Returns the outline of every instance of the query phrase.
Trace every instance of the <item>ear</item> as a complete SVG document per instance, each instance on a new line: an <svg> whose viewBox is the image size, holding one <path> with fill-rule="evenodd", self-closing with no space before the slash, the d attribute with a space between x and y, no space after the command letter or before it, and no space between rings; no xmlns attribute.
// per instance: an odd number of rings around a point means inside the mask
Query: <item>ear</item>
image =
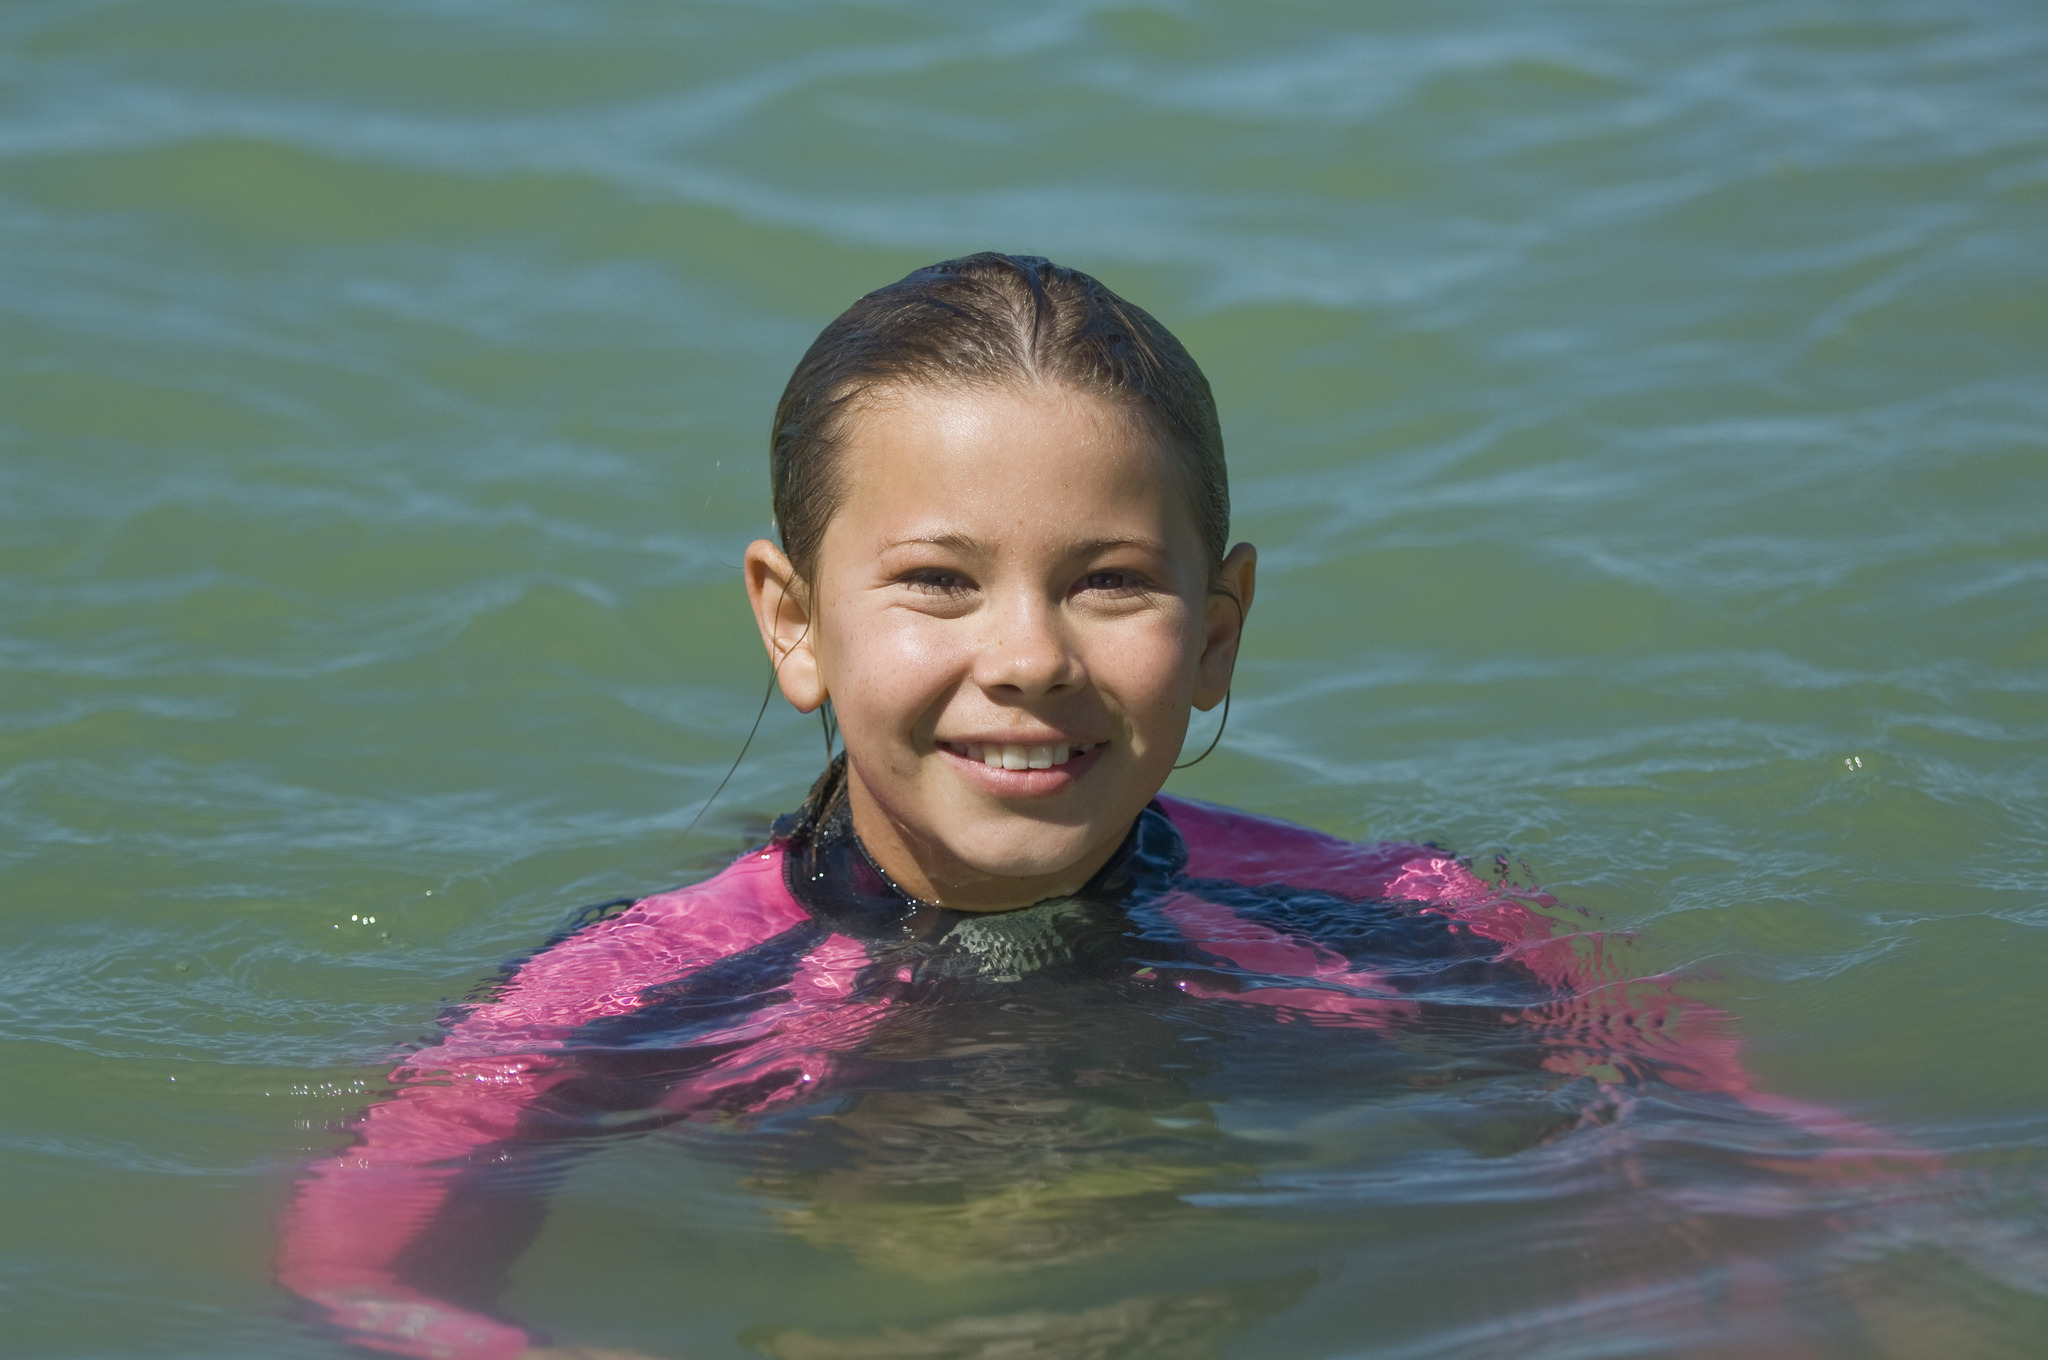
<svg viewBox="0 0 2048 1360"><path fill-rule="evenodd" d="M1251 607L1256 583L1256 548L1243 541L1232 548L1223 561L1207 599L1204 620L1204 645L1198 664L1194 705L1205 712L1221 702L1230 688L1245 618Z"/></svg>
<svg viewBox="0 0 2048 1360"><path fill-rule="evenodd" d="M766 539L753 542L746 550L743 568L746 590L778 684L786 699L801 713L815 711L828 697L819 668L812 631L812 595L780 548Z"/></svg>

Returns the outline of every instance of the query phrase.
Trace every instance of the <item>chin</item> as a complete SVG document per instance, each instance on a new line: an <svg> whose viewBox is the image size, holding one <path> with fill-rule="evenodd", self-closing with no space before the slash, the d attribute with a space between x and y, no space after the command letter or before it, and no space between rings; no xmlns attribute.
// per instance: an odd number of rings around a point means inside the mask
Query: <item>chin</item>
<svg viewBox="0 0 2048 1360"><path fill-rule="evenodd" d="M1049 829L1036 824L1029 828L987 828L959 839L964 843L947 844L947 849L960 862L976 872L999 878L1032 879L1058 875L1084 858L1101 842L1093 827Z"/></svg>

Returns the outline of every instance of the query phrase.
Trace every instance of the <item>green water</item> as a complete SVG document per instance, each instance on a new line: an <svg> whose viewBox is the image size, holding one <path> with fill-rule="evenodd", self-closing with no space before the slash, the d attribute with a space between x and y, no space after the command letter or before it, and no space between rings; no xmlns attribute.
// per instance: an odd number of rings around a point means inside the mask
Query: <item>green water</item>
<svg viewBox="0 0 2048 1360"><path fill-rule="evenodd" d="M270 1283L271 1224L295 1173L381 1080L381 1057L578 904L702 877L801 795L821 759L817 727L775 711L718 807L678 840L748 729L765 675L735 569L766 521L764 438L773 398L816 328L859 293L931 260L987 247L1040 252L1095 273L1169 322L1208 369L1226 418L1239 535L1262 547L1261 591L1223 745L1173 788L1360 837L1427 838L1515 871L1638 937L1643 968L1678 968L1739 1019L1758 1080L1948 1152L1967 1183L1947 1236L1881 1228L1799 1259L1861 1300L1861 1319L1798 1354L2037 1356L2048 1336L2048 12L2019 0L1045 4L10 0L0 15L0 956L0 1353L24 1356L342 1356ZM642 1143L593 1162L514 1281L517 1309L571 1339L695 1357L801 1353L792 1329L914 1355L970 1355L974 1318L1123 1309L1119 1343L1046 1340L1030 1356L1199 1354L1187 1317L1232 1357L1608 1356L1665 1353L1641 1320L1570 1312L1587 1282L1528 1287L1561 1209L1449 1187L1309 1250L1241 1217L1237 1279L1207 1254L1199 1299L1171 1243L1126 1253L1113 1290L1080 1274L940 1289L801 1240L725 1165ZM1729 1332L1689 1354L1751 1354Z"/></svg>

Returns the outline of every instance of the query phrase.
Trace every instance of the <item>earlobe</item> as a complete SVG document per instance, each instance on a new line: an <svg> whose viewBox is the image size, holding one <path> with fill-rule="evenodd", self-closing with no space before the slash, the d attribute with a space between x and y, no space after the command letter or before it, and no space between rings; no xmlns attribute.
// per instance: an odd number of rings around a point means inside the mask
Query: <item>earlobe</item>
<svg viewBox="0 0 2048 1360"><path fill-rule="evenodd" d="M787 701L801 713L813 712L825 702L827 695L813 643L811 603L813 597L780 547L765 539L749 544L742 569L749 601L777 683Z"/></svg>

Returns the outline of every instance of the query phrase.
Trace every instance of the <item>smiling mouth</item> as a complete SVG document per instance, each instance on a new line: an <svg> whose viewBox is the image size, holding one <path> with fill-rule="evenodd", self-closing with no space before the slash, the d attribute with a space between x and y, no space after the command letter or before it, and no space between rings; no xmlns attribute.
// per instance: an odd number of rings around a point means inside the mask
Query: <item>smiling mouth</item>
<svg viewBox="0 0 2048 1360"><path fill-rule="evenodd" d="M1029 745L940 742L947 750L995 769L1018 770L1055 768L1105 743L1093 742L1070 744Z"/></svg>

